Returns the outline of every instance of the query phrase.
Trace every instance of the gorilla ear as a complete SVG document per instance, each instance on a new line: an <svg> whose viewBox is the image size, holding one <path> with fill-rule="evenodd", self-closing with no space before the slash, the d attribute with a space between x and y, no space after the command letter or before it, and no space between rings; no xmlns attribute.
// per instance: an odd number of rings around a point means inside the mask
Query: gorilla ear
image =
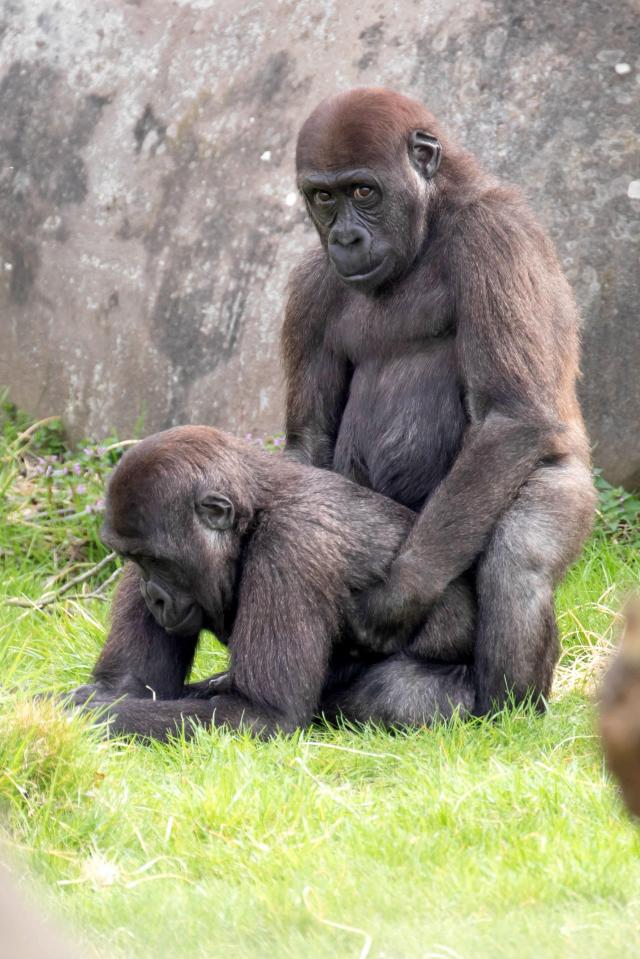
<svg viewBox="0 0 640 959"><path fill-rule="evenodd" d="M440 164L442 156L442 147L437 138L430 134L420 130L415 130L410 134L409 147L410 159L417 171L426 179L431 179L435 174Z"/></svg>
<svg viewBox="0 0 640 959"><path fill-rule="evenodd" d="M235 516L235 512L232 502L225 496L216 492L208 492L198 502L196 508L199 515L205 525L214 530L225 530L231 528L234 522Z"/></svg>

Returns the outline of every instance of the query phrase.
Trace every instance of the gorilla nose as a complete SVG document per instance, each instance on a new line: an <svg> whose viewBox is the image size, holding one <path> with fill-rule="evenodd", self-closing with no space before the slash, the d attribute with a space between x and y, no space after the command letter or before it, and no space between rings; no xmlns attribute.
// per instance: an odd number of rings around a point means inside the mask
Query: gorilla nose
<svg viewBox="0 0 640 959"><path fill-rule="evenodd" d="M148 609L158 624L169 633L195 635L202 627L202 609L188 596L175 596L153 580L140 580L140 586L142 594Z"/></svg>
<svg viewBox="0 0 640 959"><path fill-rule="evenodd" d="M362 244L367 236L364 230L356 227L342 229L334 229L331 233L329 240L330 244L336 244L342 247L351 247L357 244Z"/></svg>
<svg viewBox="0 0 640 959"><path fill-rule="evenodd" d="M162 620L166 612L170 608L171 600L169 594L156 583L151 581L146 584L145 597L148 606L153 615L159 620Z"/></svg>
<svg viewBox="0 0 640 959"><path fill-rule="evenodd" d="M371 239L368 233L360 227L355 226L342 228L334 227L329 236L328 244L330 257L339 273L346 276L369 272L370 268L370 255Z"/></svg>

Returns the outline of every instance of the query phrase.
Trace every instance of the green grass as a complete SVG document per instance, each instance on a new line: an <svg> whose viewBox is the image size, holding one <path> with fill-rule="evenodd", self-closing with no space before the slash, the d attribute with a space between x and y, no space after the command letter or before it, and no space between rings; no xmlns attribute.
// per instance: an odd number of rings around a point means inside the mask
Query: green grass
<svg viewBox="0 0 640 959"><path fill-rule="evenodd" d="M471 959L639 956L640 840L603 769L590 700L611 643L613 615L622 591L640 579L637 520L626 497L617 522L615 510L622 494L605 486L600 527L557 596L564 651L549 712L542 718L524 710L506 713L494 722L460 723L393 735L372 728L334 730L322 727L264 744L220 731L201 732L194 742L147 746L103 738L81 717L64 715L48 702L30 703L31 692L67 689L85 680L104 637L110 587L99 593L114 567L100 569L41 609L0 604L0 665L5 691L0 697L0 809L8 845L41 881L47 903L97 955L113 958L159 956L322 959L365 956L392 959ZM87 511L119 449L67 453L55 423L20 440L25 424L7 408L0 451L0 554L3 566L0 602L36 600L93 567L105 555L97 536L99 513ZM225 653L211 641L198 657L198 675L222 667ZM58 476L37 472L38 458L56 451Z"/></svg>

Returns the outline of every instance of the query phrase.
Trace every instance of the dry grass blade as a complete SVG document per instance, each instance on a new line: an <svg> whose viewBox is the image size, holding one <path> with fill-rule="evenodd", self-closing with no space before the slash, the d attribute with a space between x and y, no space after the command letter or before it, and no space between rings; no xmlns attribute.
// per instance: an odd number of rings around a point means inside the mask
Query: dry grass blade
<svg viewBox="0 0 640 959"><path fill-rule="evenodd" d="M41 428L52 423L56 423L60 422L60 416L49 416L34 423L16 437L11 446L16 447L27 441Z"/></svg>
<svg viewBox="0 0 640 959"><path fill-rule="evenodd" d="M19 607L29 609L41 609L57 601L73 587L82 583L90 579L98 573L106 566L115 560L117 553L111 552L89 569L68 581L63 586L56 590L45 593L37 600L33 601L19 598L10 598L5 601L5 605ZM114 579L113 573L108 580Z"/></svg>

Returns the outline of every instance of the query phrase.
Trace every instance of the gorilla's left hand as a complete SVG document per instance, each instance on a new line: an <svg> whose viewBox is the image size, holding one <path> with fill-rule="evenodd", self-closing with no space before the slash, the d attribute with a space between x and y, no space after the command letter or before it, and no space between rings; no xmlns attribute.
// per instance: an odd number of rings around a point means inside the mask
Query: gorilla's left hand
<svg viewBox="0 0 640 959"><path fill-rule="evenodd" d="M424 575L416 576L415 564L407 557L401 555L391 566L387 578L382 582L352 596L351 602L346 614L349 626L358 644L382 653L389 653L399 650L408 643L425 618L430 607L437 597L424 581Z"/></svg>

